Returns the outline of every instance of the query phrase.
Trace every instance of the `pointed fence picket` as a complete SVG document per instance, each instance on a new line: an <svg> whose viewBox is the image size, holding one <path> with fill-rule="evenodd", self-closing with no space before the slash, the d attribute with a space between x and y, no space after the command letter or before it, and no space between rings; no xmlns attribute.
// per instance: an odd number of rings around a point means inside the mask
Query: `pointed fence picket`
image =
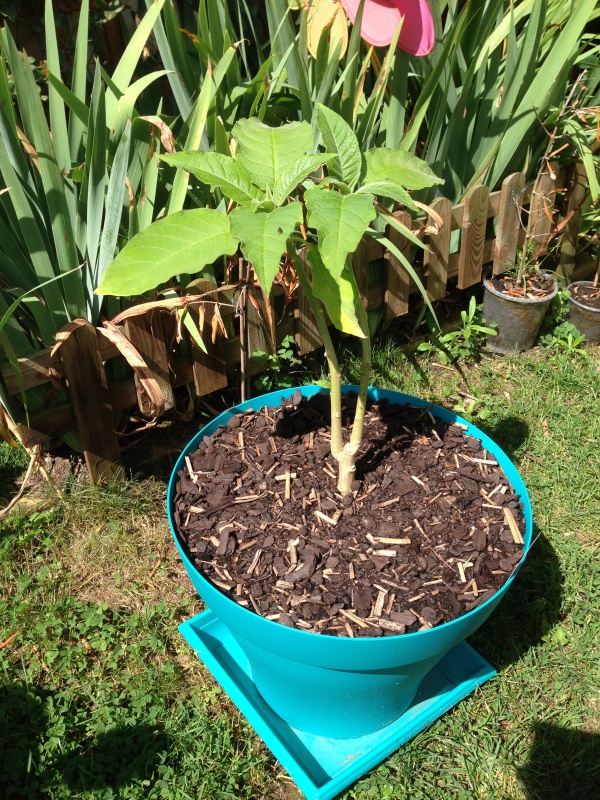
<svg viewBox="0 0 600 800"><path fill-rule="evenodd" d="M551 231L556 191L562 187L562 178L551 163L534 184L527 184L521 172L506 177L500 190L492 193L484 186L475 186L456 207L443 197L432 204L435 215L413 219L404 211L394 215L428 246L418 272L432 301L445 297L450 279L463 289L481 282L486 269L497 275L513 265L519 248L529 241L536 255L545 251ZM115 412L137 407L145 415L151 408L143 386L136 375L109 384L104 367L107 361L122 357L116 346L87 323L66 338L52 358L50 349L41 350L19 360L20 379L7 361L0 365L0 377L9 395L18 396L25 390L61 379L68 388L69 400L30 414L28 424L17 425L24 445L31 447L77 429L82 442L91 478L95 482L105 481L114 471L119 458L119 441L114 425ZM215 289L225 327L230 334L224 339L221 326L213 326L214 302L204 302L202 314L198 303L189 308L196 325L202 324L205 350L189 342L176 347L173 317L160 310L127 319L121 329L141 358L163 395L165 411L175 406L173 389L191 383L199 397L225 388L235 375L235 367L240 361L239 323L233 301L236 291L231 287L221 289L203 280L193 285L191 291L199 295ZM352 259L363 304L368 311L380 310L386 320L408 313L412 294L417 300L416 287L397 258L371 237L363 241ZM292 333L302 356L323 345L307 299L298 287L295 299L277 325L278 341ZM248 327L249 352L268 349L256 309L249 306ZM571 263L579 225L576 212L565 221L565 249L561 261ZM418 248L393 227L386 232L390 241L412 262ZM576 172L577 181L569 199L567 212L574 211L582 191L580 170ZM383 264L381 281L369 283L370 265ZM275 285L272 300L284 291ZM445 222L441 228L436 224L436 218Z"/></svg>

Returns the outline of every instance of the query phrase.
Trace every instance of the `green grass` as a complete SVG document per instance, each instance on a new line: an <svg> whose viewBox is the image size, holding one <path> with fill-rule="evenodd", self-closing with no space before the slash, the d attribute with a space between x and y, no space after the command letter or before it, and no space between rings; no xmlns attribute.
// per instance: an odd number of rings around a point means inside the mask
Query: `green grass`
<svg viewBox="0 0 600 800"><path fill-rule="evenodd" d="M24 449L20 447L13 447L5 442L0 440L0 503L7 500L11 490L14 489L14 482L21 476L29 461L29 457Z"/></svg>
<svg viewBox="0 0 600 800"><path fill-rule="evenodd" d="M177 624L200 609L171 544L162 509L165 485L145 480L102 491L73 487L61 503L41 513L0 522L0 641L19 633L0 653L0 798L239 798L291 800L300 796L280 768L177 633ZM530 490L538 538L512 589L492 617L471 641L500 673L351 788L343 799L406 798L413 800L543 800L600 797L600 536L597 529L600 516L600 379L598 350L566 358L544 350L509 359L484 357L480 363L447 370L427 361L412 365L390 335L375 347L373 384L402 390L466 412L510 453ZM358 365L350 352L344 360L347 379L352 380Z"/></svg>

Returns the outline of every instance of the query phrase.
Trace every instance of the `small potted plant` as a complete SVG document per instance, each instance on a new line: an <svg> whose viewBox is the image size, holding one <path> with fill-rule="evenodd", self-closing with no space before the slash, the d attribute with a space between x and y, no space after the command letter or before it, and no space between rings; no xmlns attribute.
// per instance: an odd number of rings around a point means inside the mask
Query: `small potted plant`
<svg viewBox="0 0 600 800"><path fill-rule="evenodd" d="M163 156L164 162L186 170L227 197L226 210L200 209L180 212L158 221L132 240L109 267L97 292L124 295L143 293L181 272L195 273L222 256L240 252L250 262L261 285L268 293L283 258L293 265L323 337L330 377L330 414L325 413L320 386L277 391L229 410L203 429L187 446L175 467L168 493L168 509L175 540L194 586L247 658L254 684L271 709L295 728L330 737L357 737L383 728L403 714L430 669L485 621L508 587L531 540L531 512L522 481L506 456L483 434L472 427L471 454L450 455L452 492L468 489L477 510L473 526L459 529L466 504L445 489L428 497L431 503L443 502L455 534L454 551L472 553L472 560L442 554L450 542L437 545L420 523L409 496L415 488L426 492L427 475L386 476L363 493L357 471L369 402L378 403L374 421L390 431L389 413L410 402L410 416L393 441L417 441L424 423L443 450L443 431L468 440L452 423L470 427L449 412L403 394L369 389L371 348L368 324L350 259L365 234L375 237L395 255L428 299L410 263L382 232L386 225L399 226L404 236L420 244L388 211L395 201L415 210L409 191L440 182L423 161L406 152L377 148L362 154L351 128L333 111L318 105L315 130L306 123L293 123L274 129L255 119L240 120L233 129L234 156L195 151ZM466 599L466 612L440 626L435 610L418 606L425 594L411 594L411 581L393 581L386 565L396 548L409 548L424 568L449 569L456 586L451 590L436 576L430 590L458 606L455 593ZM363 353L360 383L344 412L341 374L325 314L336 328L359 339ZM481 593L464 572L492 559L504 584ZM342 547L341 520L357 517L365 497L377 497L377 512L385 517L363 516L347 547ZM296 614L297 607L327 607L323 626L310 629ZM240 576L217 564L211 573L209 548L239 558ZM267 550L279 546L270 531L278 528L287 537L285 559ZM309 450L312 465L300 476L289 466ZM406 592L413 611L392 611L397 593ZM348 604L323 599L335 584L341 595L350 592ZM408 524L401 528L390 505L403 502ZM276 436L293 449L278 460ZM498 561L501 536L510 549L507 557ZM268 597L280 597L282 605L270 614ZM372 571L366 586L359 574L366 562ZM265 573L274 584L266 594L260 584ZM257 480L256 491L246 491L244 480ZM326 437L327 444L316 450L316 434ZM328 485L306 485L319 474ZM377 601L364 600L365 591L376 591ZM292 500L299 505L293 513L284 508ZM190 523L195 525L194 541L188 537ZM441 518L431 524L444 531Z"/></svg>
<svg viewBox="0 0 600 800"><path fill-rule="evenodd" d="M579 332L585 336L586 342L596 344L600 342L600 288L599 284L600 270L600 259L599 259L594 281L576 281L567 286L570 293L567 320L576 327Z"/></svg>

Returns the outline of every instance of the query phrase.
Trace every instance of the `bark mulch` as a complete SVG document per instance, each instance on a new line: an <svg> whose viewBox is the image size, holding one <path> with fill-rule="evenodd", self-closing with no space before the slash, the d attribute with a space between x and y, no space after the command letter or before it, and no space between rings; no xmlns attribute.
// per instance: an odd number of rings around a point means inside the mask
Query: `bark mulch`
<svg viewBox="0 0 600 800"><path fill-rule="evenodd" d="M517 297L525 299L542 299L554 291L554 280L552 276L542 272L537 272L529 276L523 281L517 282L514 275L509 274L494 276L488 279L488 283L497 291L511 297Z"/></svg>
<svg viewBox="0 0 600 800"><path fill-rule="evenodd" d="M587 286L576 286L571 289L572 297L579 303L585 306L596 310L600 310L600 287L595 287L592 285Z"/></svg>
<svg viewBox="0 0 600 800"><path fill-rule="evenodd" d="M494 457L459 426L436 420L428 410L379 402L368 405L364 440L352 494L344 497L337 492L336 463L330 454L329 397L321 394L305 399L298 391L280 407L247 412L233 417L186 459L186 469L179 471L174 515L180 537L199 570L228 597L256 613L282 624L323 634L358 637L379 637L423 630L454 619L487 600L506 582L522 557L525 526L521 504ZM350 424L356 397L345 398L344 423Z"/></svg>

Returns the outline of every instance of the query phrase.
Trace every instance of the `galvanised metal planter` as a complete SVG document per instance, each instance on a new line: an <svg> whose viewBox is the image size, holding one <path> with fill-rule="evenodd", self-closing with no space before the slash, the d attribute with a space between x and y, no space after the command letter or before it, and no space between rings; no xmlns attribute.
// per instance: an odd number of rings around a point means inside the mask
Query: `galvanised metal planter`
<svg viewBox="0 0 600 800"><path fill-rule="evenodd" d="M538 299L512 297L496 290L488 280L484 280L484 287L483 316L487 323L495 322L497 326L497 336L487 336L486 347L493 352L504 354L515 354L533 348L545 315L551 302L558 292L558 285L555 279L553 291L545 297Z"/></svg>
<svg viewBox="0 0 600 800"><path fill-rule="evenodd" d="M321 635L284 626L254 614L225 596L200 573L188 556L174 528L173 507L178 472L185 467L185 456L197 449L199 442L240 411L278 406L295 388L271 393L229 409L203 428L188 444L174 468L168 491L167 506L172 533L191 581L210 610L183 624L179 629L309 798L328 800L496 672L463 641L485 622L508 590L523 560L501 590L480 606L450 622L421 632L380 638L346 638ZM419 399L393 391L369 389L370 399L429 408L433 415L448 423L459 422L466 426L466 433L478 438L499 463L523 504L526 523L524 554L531 547L532 511L522 478L504 452L481 431L453 413ZM305 397L324 390L316 385L299 389ZM344 394L358 388L344 387Z"/></svg>

